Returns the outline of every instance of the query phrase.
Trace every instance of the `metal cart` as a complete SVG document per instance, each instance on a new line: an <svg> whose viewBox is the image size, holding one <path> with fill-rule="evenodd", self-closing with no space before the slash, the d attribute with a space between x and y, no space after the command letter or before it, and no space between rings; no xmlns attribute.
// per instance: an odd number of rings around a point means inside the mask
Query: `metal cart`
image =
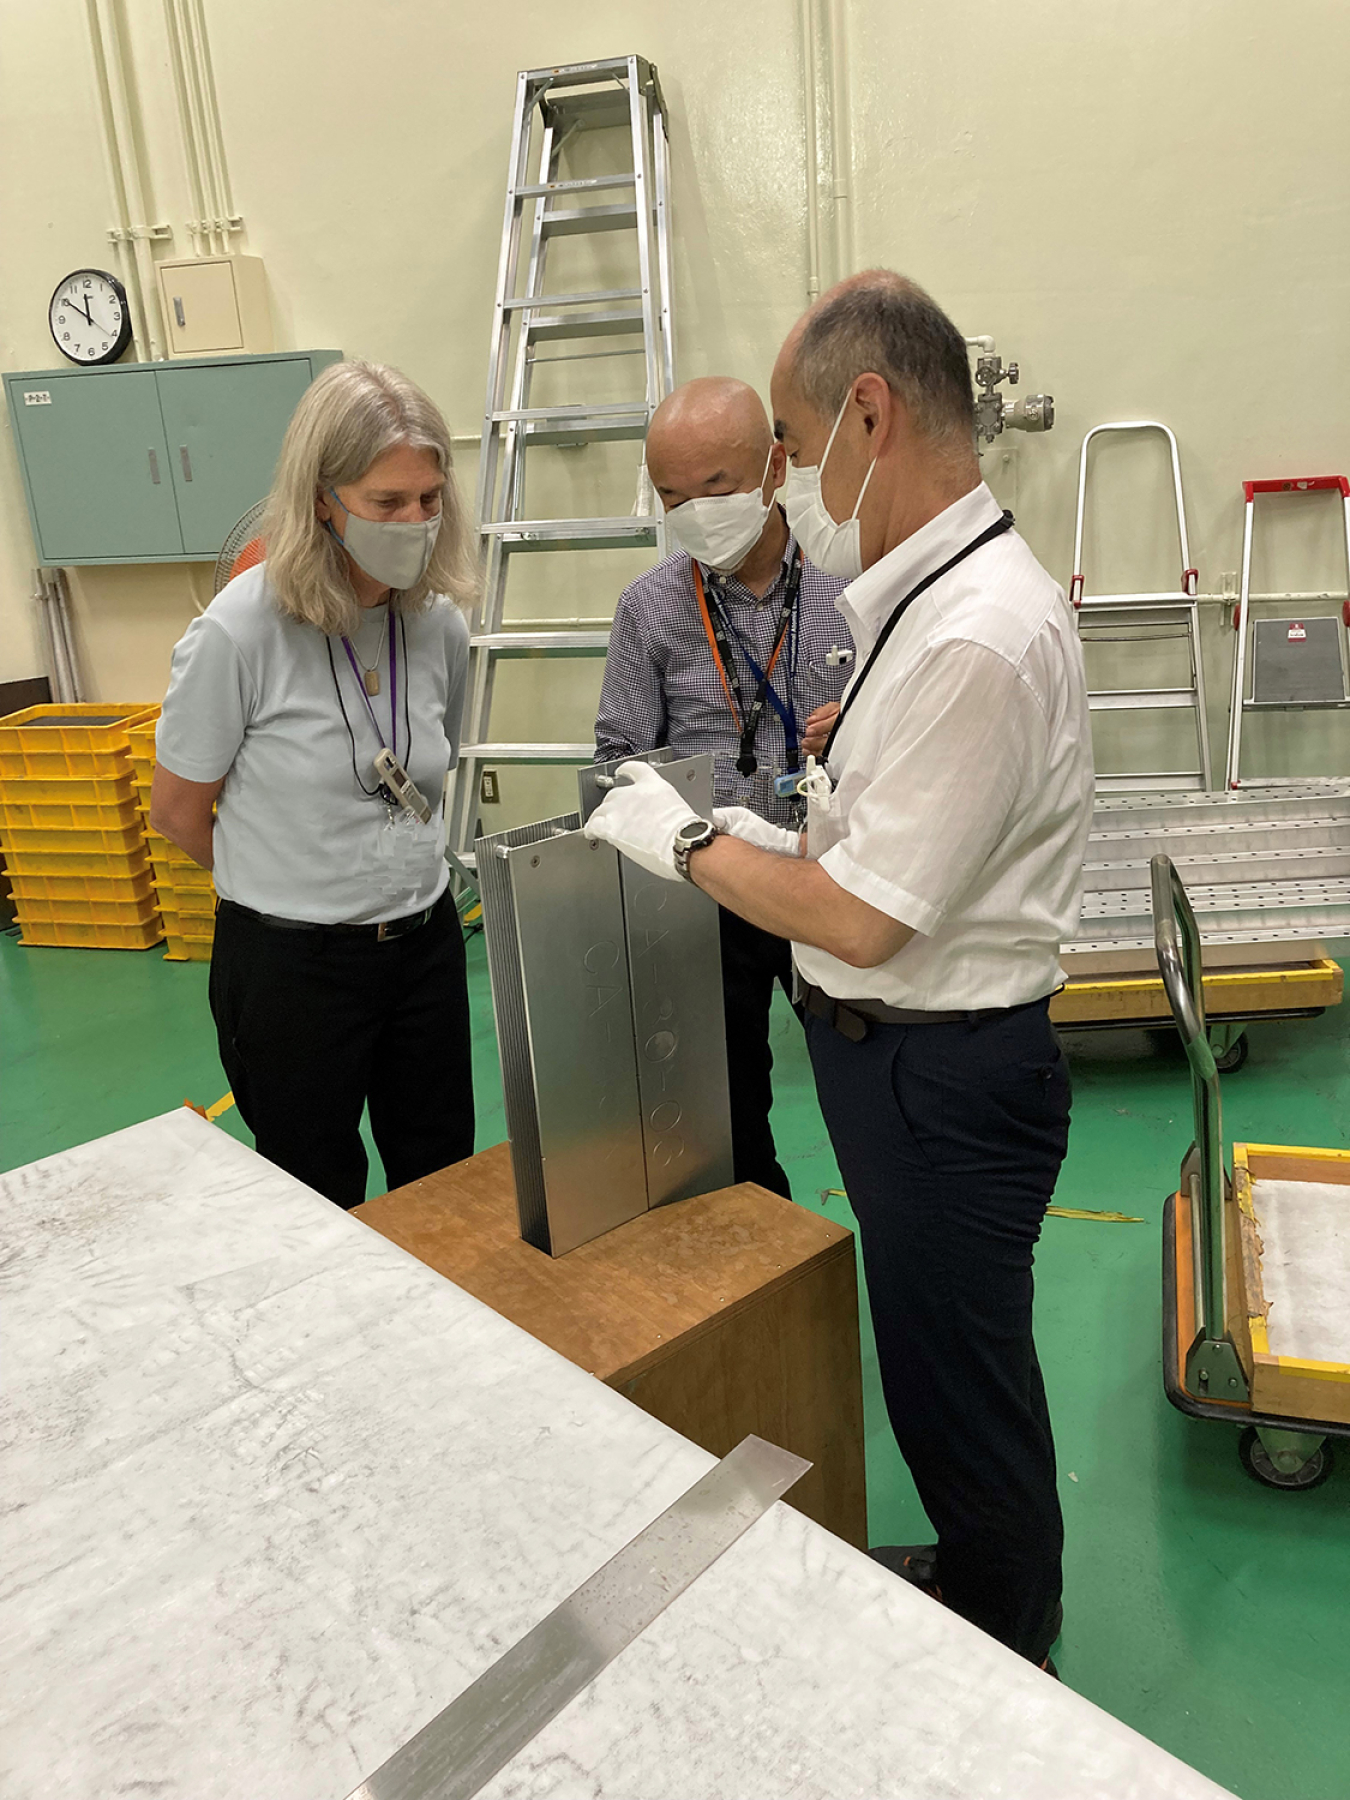
<svg viewBox="0 0 1350 1800"><path fill-rule="evenodd" d="M1284 1258L1279 1274L1262 1266L1276 1219L1275 1194L1279 1190L1279 1218L1297 1217L1304 1245L1319 1220L1332 1221L1326 1247L1331 1264L1350 1241L1350 1151L1235 1143L1231 1176L1226 1168L1218 1074L1206 1030L1199 933L1188 895L1169 857L1157 853L1151 861L1155 946L1163 984L1190 1063L1196 1138L1182 1163L1178 1191L1166 1200L1163 1236L1163 1368L1167 1399L1191 1416L1240 1426L1239 1456L1247 1472L1269 1487L1302 1491L1320 1484L1332 1470L1332 1439L1350 1436L1350 1365L1342 1348L1350 1332L1350 1303L1320 1257L1309 1290L1318 1292L1317 1308L1301 1318L1295 1258Z"/></svg>

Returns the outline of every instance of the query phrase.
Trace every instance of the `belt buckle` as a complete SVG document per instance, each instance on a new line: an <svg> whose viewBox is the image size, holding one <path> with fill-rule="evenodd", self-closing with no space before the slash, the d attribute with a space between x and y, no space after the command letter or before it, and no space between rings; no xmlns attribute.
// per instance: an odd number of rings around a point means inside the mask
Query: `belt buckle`
<svg viewBox="0 0 1350 1800"><path fill-rule="evenodd" d="M393 921L380 921L377 926L377 942L383 942L388 940L395 934L391 934L386 928Z"/></svg>

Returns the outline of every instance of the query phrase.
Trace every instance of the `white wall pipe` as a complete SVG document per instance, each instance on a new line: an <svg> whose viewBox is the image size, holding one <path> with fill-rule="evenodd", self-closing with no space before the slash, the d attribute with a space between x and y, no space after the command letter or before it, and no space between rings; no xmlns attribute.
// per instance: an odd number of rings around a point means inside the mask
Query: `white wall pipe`
<svg viewBox="0 0 1350 1800"><path fill-rule="evenodd" d="M206 102L201 88L200 67L194 40L195 23L182 0L166 0L172 11L182 51L183 77L183 100L187 121L187 140L197 165L203 198L202 215L203 236L207 253L215 253L227 247L222 221L223 203L216 189L215 176L207 146Z"/></svg>
<svg viewBox="0 0 1350 1800"><path fill-rule="evenodd" d="M196 0L174 0L183 43L188 98L204 188L209 197L210 225L214 240L212 248L228 254L231 235L242 227L234 210L204 13Z"/></svg>
<svg viewBox="0 0 1350 1800"><path fill-rule="evenodd" d="M198 144L191 115L185 61L185 50L174 0L164 0L163 10L190 194L190 200L195 216L187 222L193 255L200 255L210 244L206 236L206 217L207 207Z"/></svg>
<svg viewBox="0 0 1350 1800"><path fill-rule="evenodd" d="M124 217L119 227L130 237L144 329L144 344L152 361L164 358L164 339L152 250L144 181L133 118L123 41L114 0L86 0L101 86L106 97L105 116L111 160L118 175L119 198Z"/></svg>
<svg viewBox="0 0 1350 1800"><path fill-rule="evenodd" d="M818 0L799 0L799 19L802 48L803 92L805 135L807 294L808 305L814 304L821 290L818 100L817 81Z"/></svg>
<svg viewBox="0 0 1350 1800"><path fill-rule="evenodd" d="M74 634L69 602L69 593L64 570L58 567L53 571L52 582L55 594L56 618L63 641L70 681L71 699L74 703L82 703L85 697L75 649Z"/></svg>
<svg viewBox="0 0 1350 1800"><path fill-rule="evenodd" d="M86 0L87 21L100 110L106 169L112 195L115 226L110 233L120 278L127 294L135 343L139 354L147 347L147 326L130 229L130 216L118 151L116 133L101 34L93 0Z"/></svg>
<svg viewBox="0 0 1350 1800"><path fill-rule="evenodd" d="M33 600L39 611L45 648L47 669L53 700L59 704L70 701L64 668L54 632L44 571L39 569L34 572Z"/></svg>
<svg viewBox="0 0 1350 1800"><path fill-rule="evenodd" d="M216 173L226 234L241 229L241 222L236 214L228 167L203 0L186 0L194 19L194 34L206 111L209 155Z"/></svg>
<svg viewBox="0 0 1350 1800"><path fill-rule="evenodd" d="M847 0L826 0L829 40L831 105L830 110L832 190L834 212L835 280L854 272L855 257L852 206L852 151L846 7Z"/></svg>

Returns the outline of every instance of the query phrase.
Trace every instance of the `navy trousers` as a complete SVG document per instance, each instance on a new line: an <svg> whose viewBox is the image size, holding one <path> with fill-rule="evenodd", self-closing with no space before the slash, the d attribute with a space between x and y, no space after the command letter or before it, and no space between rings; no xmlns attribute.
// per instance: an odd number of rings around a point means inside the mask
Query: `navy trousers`
<svg viewBox="0 0 1350 1800"><path fill-rule="evenodd" d="M790 1183L779 1161L770 1123L773 1059L770 1044L771 1006L775 981L792 997L791 945L724 909L719 913L734 1176L735 1182L751 1181L790 1199Z"/></svg>
<svg viewBox="0 0 1350 1800"><path fill-rule="evenodd" d="M954 1023L872 1027L865 1041L855 1044L812 1015L805 1021L821 1106L858 1225L884 1394L893 1430L939 1542L936 1578L947 1605L1010 1647L1038 1663L1049 1651L1060 1592L1063 1533L1050 1420L1032 1333L1033 1251L1067 1145L1071 1081L1044 1002L993 1017Z"/></svg>

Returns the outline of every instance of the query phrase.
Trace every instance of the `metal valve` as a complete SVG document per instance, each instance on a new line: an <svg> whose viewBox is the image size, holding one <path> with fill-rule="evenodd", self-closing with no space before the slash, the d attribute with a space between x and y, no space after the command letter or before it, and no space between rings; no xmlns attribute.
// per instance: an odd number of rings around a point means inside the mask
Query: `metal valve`
<svg viewBox="0 0 1350 1800"><path fill-rule="evenodd" d="M1004 428L1032 432L1039 432L1052 429L1054 421L1054 399L1052 395L1040 393L1024 396L1014 402L1004 400L1002 422Z"/></svg>
<svg viewBox="0 0 1350 1800"><path fill-rule="evenodd" d="M976 436L990 445L1003 429L1042 431L1052 428L1054 419L1053 396L1042 394L1028 395L1014 402L996 392L1004 380L1011 386L1017 385L1020 372L1016 361L1004 366L1001 357L991 354L978 357L975 372L975 382L981 391L975 402Z"/></svg>

